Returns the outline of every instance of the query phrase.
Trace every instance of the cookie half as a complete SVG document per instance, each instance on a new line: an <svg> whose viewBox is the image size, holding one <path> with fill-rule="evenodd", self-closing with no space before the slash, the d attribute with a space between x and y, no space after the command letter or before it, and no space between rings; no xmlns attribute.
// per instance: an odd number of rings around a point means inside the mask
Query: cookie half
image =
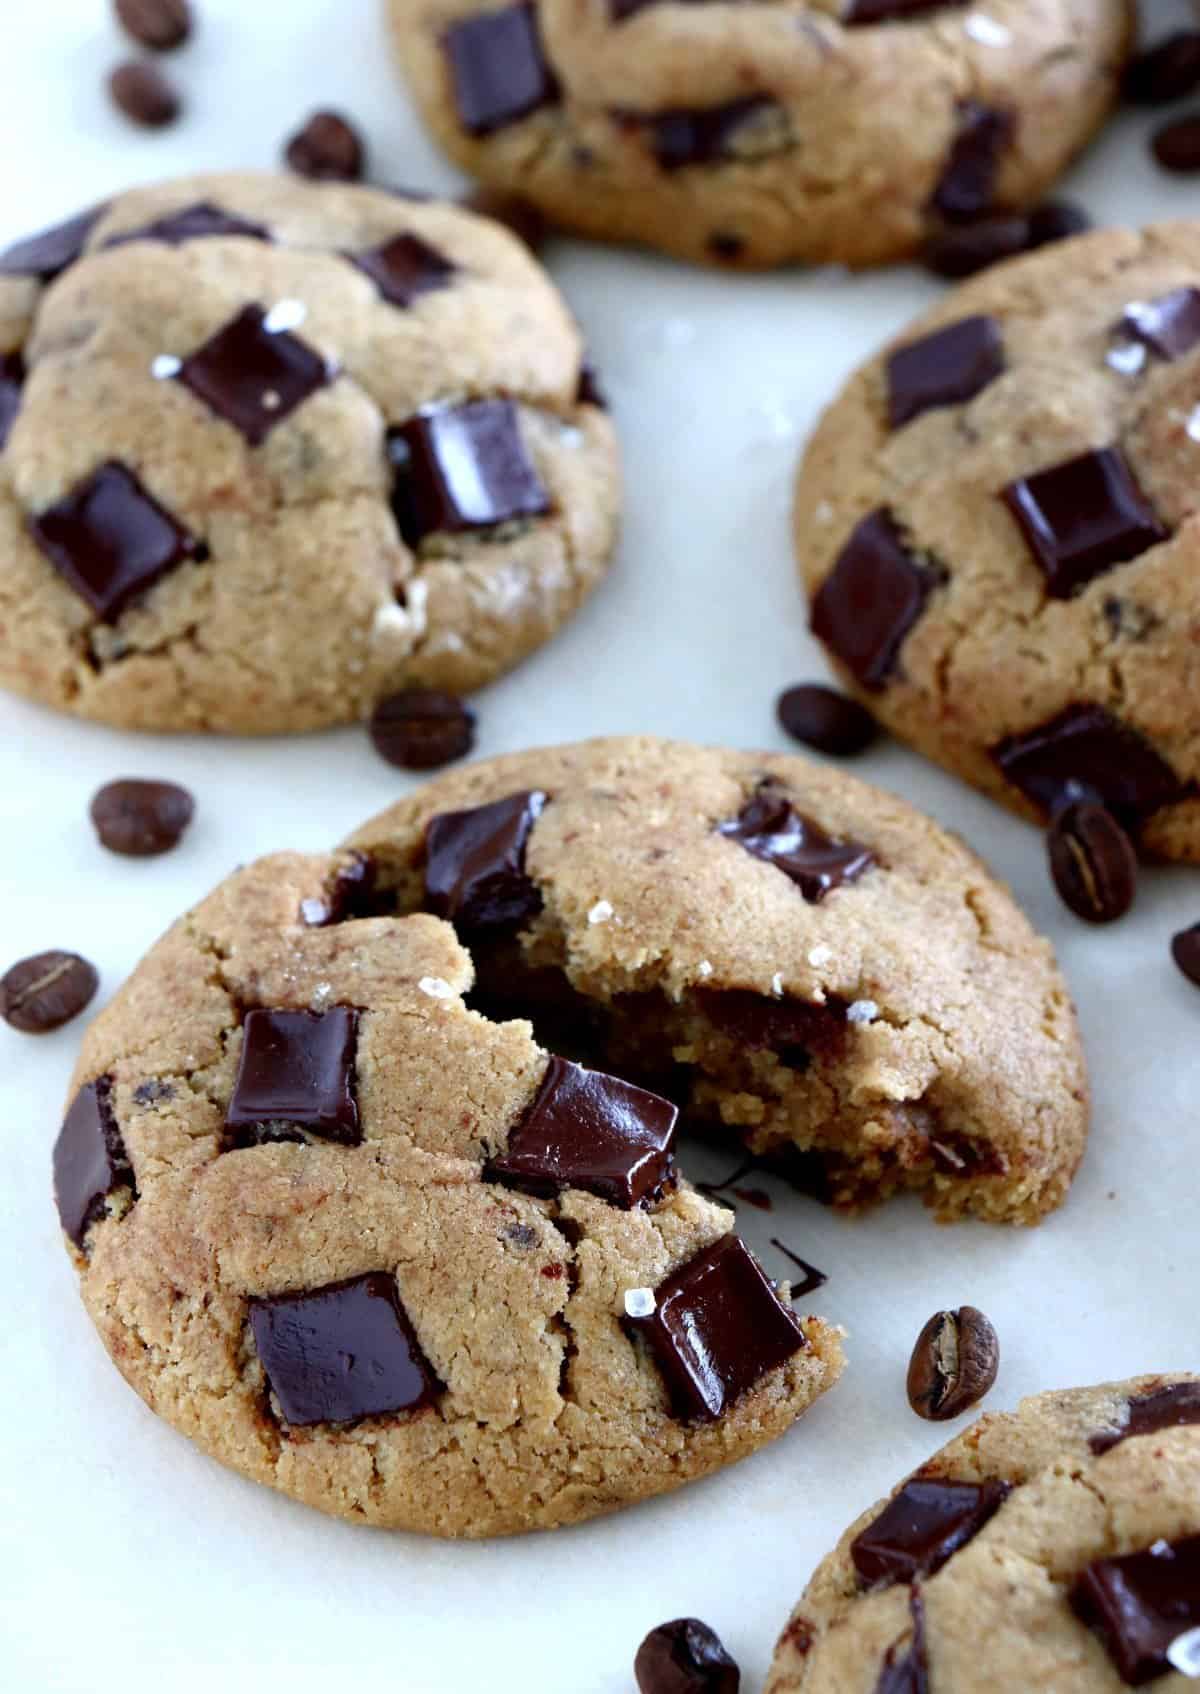
<svg viewBox="0 0 1200 1694"><path fill-rule="evenodd" d="M400 685L473 690L548 640L604 573L614 546L620 486L614 433L587 376L580 333L556 290L522 244L499 226L453 206L352 186L235 173L186 179L128 193L0 253L0 684L58 707L128 728L288 732L357 719Z"/></svg>
<svg viewBox="0 0 1200 1694"><path fill-rule="evenodd" d="M1200 1669L1200 1377L1180 1373L1031 1397L1012 1414L986 1414L853 1525L815 1574L778 1644L766 1694L974 1694L981 1690L1053 1688L1056 1694L1108 1694L1149 1683L1164 1691L1186 1688Z"/></svg>
<svg viewBox="0 0 1200 1694"><path fill-rule="evenodd" d="M908 805L843 773L790 755L722 751L646 738L618 738L509 756L458 770L420 788L351 838L388 909L432 911L454 923L475 964L475 1002L497 1016L531 1018L545 1044L678 1100L688 1123L781 1163L797 1184L843 1206L859 1206L905 1188L919 1189L940 1218L975 1215L1029 1224L1062 1202L1083 1150L1088 1120L1087 1087L1074 1010L1050 950L976 856Z"/></svg>
<svg viewBox="0 0 1200 1694"><path fill-rule="evenodd" d="M431 916L360 915L376 906L358 859L277 855L238 873L167 933L87 1035L54 1159L56 1202L85 1303L115 1364L148 1405L217 1458L253 1479L353 1522L473 1538L571 1523L673 1488L740 1458L779 1435L841 1374L840 1336L824 1322L793 1313L786 1283L775 1288L730 1228L731 1215L684 1182L675 1165L676 1107L665 1099L547 1055L525 1023L494 1023L465 1004L473 966L449 925Z"/></svg>
<svg viewBox="0 0 1200 1694"><path fill-rule="evenodd" d="M986 11L950 0L800 0L738 6L659 3L655 0L532 0L497 5L475 0L388 0L396 51L428 125L452 158L480 179L531 200L560 227L594 237L641 242L691 260L751 268L798 260L869 265L910 255L933 229L1034 202L1093 133L1112 104L1132 33L1127 0L989 0Z"/></svg>
<svg viewBox="0 0 1200 1694"><path fill-rule="evenodd" d="M855 374L820 422L800 468L794 532L815 630L843 679L890 729L932 758L1027 816L1043 820L1080 792L1099 797L1153 856L1200 860L1200 646L1197 642L1197 473L1200 468L1200 224L1179 222L1133 231L1108 229L997 267L952 293Z"/></svg>

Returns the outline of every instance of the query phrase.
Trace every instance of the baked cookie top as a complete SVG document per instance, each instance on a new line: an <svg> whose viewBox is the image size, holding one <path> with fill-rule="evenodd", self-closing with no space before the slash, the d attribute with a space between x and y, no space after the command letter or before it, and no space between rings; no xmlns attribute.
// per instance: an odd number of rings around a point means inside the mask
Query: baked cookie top
<svg viewBox="0 0 1200 1694"><path fill-rule="evenodd" d="M1012 1414L986 1414L847 1530L835 1551L820 1565L778 1644L766 1694L973 1694L989 1689L1053 1689L1055 1694L1103 1694L1149 1683L1165 1692L1191 1686L1200 1667L1200 1377L1179 1373L1031 1397Z"/></svg>
<svg viewBox="0 0 1200 1694"><path fill-rule="evenodd" d="M920 1188L937 1213L1033 1222L1062 1201L1084 1147L1089 1110L1075 1013L1049 948L972 851L905 803L831 767L790 755L725 751L641 737L604 740L513 755L459 769L423 786L352 836L350 847L366 856L378 898L402 910L430 909L454 922L476 965L478 1001L504 1016L530 1016L548 1044L671 1094L689 1122L787 1163L793 1179L840 1204L859 1205L905 1187Z"/></svg>
<svg viewBox="0 0 1200 1694"><path fill-rule="evenodd" d="M512 665L552 634L604 572L614 541L619 482L613 431L586 376L580 334L558 293L526 249L504 229L455 206L358 187L242 173L194 177L133 191L0 253L0 683L63 708L130 728L289 731L356 719L401 684L471 689Z"/></svg>
<svg viewBox="0 0 1200 1694"><path fill-rule="evenodd" d="M563 227L601 238L637 240L693 260L751 267L791 261L875 263L911 254L934 227L1033 202L1093 132L1112 103L1131 35L1127 0L994 0L984 8L940 0L776 0L772 3L703 5L637 0L540 0L496 5L483 0L389 0L396 51L430 128L457 162L486 180L529 197Z"/></svg>
<svg viewBox="0 0 1200 1694"><path fill-rule="evenodd" d="M819 425L800 470L794 533L817 632L842 676L888 727L952 770L1029 816L1044 818L1077 789L1096 793L1152 854L1200 859L1200 723L1191 705L1200 690L1200 646L1197 642L1197 471L1200 467L1200 223L1175 222L1138 231L1106 230L992 269L946 297L854 375Z"/></svg>

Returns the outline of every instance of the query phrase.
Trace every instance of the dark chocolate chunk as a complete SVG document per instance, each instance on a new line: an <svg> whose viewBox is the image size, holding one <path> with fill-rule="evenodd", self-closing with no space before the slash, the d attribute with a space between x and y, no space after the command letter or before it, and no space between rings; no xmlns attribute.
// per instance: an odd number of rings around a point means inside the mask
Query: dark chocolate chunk
<svg viewBox="0 0 1200 1694"><path fill-rule="evenodd" d="M164 52L176 49L188 40L193 27L189 0L114 0L114 9L121 24L138 44L153 51Z"/></svg>
<svg viewBox="0 0 1200 1694"><path fill-rule="evenodd" d="M1151 141L1152 154L1163 168L1175 174L1192 174L1200 171L1200 117L1185 117L1170 122L1156 130Z"/></svg>
<svg viewBox="0 0 1200 1694"><path fill-rule="evenodd" d="M911 1633L889 1647L876 1684L875 1694L929 1694L928 1659L924 1620L924 1602L920 1588L914 1585L909 1595L909 1606L912 1623Z"/></svg>
<svg viewBox="0 0 1200 1694"><path fill-rule="evenodd" d="M111 1105L112 1078L103 1076L82 1086L65 1117L53 1154L54 1190L61 1226L76 1246L81 1248L88 1228L103 1213L107 1197L121 1186L135 1191L132 1172Z"/></svg>
<svg viewBox="0 0 1200 1694"><path fill-rule="evenodd" d="M350 1423L366 1417L413 1410L428 1404L437 1392L437 1382L400 1300L393 1275L375 1272L311 1291L250 1300L250 1322L259 1359L286 1421L295 1427L324 1423Z"/></svg>
<svg viewBox="0 0 1200 1694"><path fill-rule="evenodd" d="M1006 486L1000 494L1013 516L1046 580L1048 594L1055 599L1070 599L1097 576L1144 553L1168 538L1169 533L1140 489L1123 455L1114 447L1093 450Z"/></svg>
<svg viewBox="0 0 1200 1694"><path fill-rule="evenodd" d="M1071 1591L1070 1601L1079 1618L1098 1633L1123 1682L1138 1687L1167 1673L1173 1668L1167 1653L1177 1638L1200 1627L1200 1534L1171 1542L1158 1540L1149 1548L1117 1558L1097 1560L1087 1567Z"/></svg>
<svg viewBox="0 0 1200 1694"><path fill-rule="evenodd" d="M23 1033L42 1034L57 1030L75 1017L90 1003L98 987L99 978L94 966L80 955L60 950L51 950L23 959L11 967L0 980L0 1019Z"/></svg>
<svg viewBox="0 0 1200 1694"><path fill-rule="evenodd" d="M368 276L386 301L400 308L407 308L423 295L446 287L456 273L456 267L440 253L415 235L403 233L372 250L347 255L351 263Z"/></svg>
<svg viewBox="0 0 1200 1694"><path fill-rule="evenodd" d="M337 1005L324 1012L273 1010L253 1010L246 1015L239 1069L224 1123L233 1146L256 1145L263 1129L280 1124L309 1131L339 1143L356 1144L362 1140L355 1090L355 1061L359 1013L352 1008Z"/></svg>
<svg viewBox="0 0 1200 1694"><path fill-rule="evenodd" d="M956 0L852 0L842 20L846 27L870 25L924 15L939 10L944 10Z"/></svg>
<svg viewBox="0 0 1200 1694"><path fill-rule="evenodd" d="M384 760L400 769L425 770L439 768L466 755L475 745L476 714L458 697L434 690L412 688L401 691L377 703L370 721L369 731L374 748Z"/></svg>
<svg viewBox="0 0 1200 1694"><path fill-rule="evenodd" d="M426 827L425 908L469 932L521 924L541 910L541 894L524 870L528 838L548 799L543 791L521 792L467 811L437 814Z"/></svg>
<svg viewBox="0 0 1200 1694"><path fill-rule="evenodd" d="M1180 30L1134 57L1126 67L1122 88L1125 99L1134 104L1150 106L1170 103L1191 93L1200 83L1200 30Z"/></svg>
<svg viewBox="0 0 1200 1694"><path fill-rule="evenodd" d="M872 851L859 843L832 839L815 823L795 810L784 792L768 781L762 784L735 818L718 824L715 832L740 844L750 854L780 869L794 882L808 903L819 903L829 892L856 880L876 862Z"/></svg>
<svg viewBox="0 0 1200 1694"><path fill-rule="evenodd" d="M680 1618L659 1626L646 1635L636 1655L634 1668L639 1694L738 1694L740 1683L739 1669L714 1631L701 1621L693 1618Z"/></svg>
<svg viewBox="0 0 1200 1694"><path fill-rule="evenodd" d="M828 1275L796 1254L777 1238L771 1238L771 1244L797 1267L801 1273L801 1280L791 1282L791 1290L793 1298L803 1298L826 1284L829 1280Z"/></svg>
<svg viewBox="0 0 1200 1694"><path fill-rule="evenodd" d="M133 779L123 779L105 785L94 795L90 808L90 815L101 844L112 852L127 856L142 857L156 856L175 848L191 821L195 807L193 796L186 788L168 782Z"/></svg>
<svg viewBox="0 0 1200 1694"><path fill-rule="evenodd" d="M859 702L825 685L807 684L787 689L778 699L776 709L778 721L787 734L806 745L833 756L850 757L862 752L878 738L879 728L871 714Z"/></svg>
<svg viewBox="0 0 1200 1694"><path fill-rule="evenodd" d="M880 691L895 670L903 642L924 611L927 600L939 581L938 573L912 555L891 513L881 507L859 522L813 600L810 625L816 637L842 661L865 689Z"/></svg>
<svg viewBox="0 0 1200 1694"><path fill-rule="evenodd" d="M109 75L108 88L113 103L133 123L142 128L155 129L166 127L177 119L181 110L181 99L172 83L158 67L146 61L130 60L117 65Z"/></svg>
<svg viewBox="0 0 1200 1694"><path fill-rule="evenodd" d="M0 452L5 447L20 408L26 371L23 359L19 351L0 357Z"/></svg>
<svg viewBox="0 0 1200 1694"><path fill-rule="evenodd" d="M0 253L0 274L34 276L47 284L73 264L81 257L91 231L107 209L107 204L102 204L86 211L67 221L18 242Z"/></svg>
<svg viewBox="0 0 1200 1694"><path fill-rule="evenodd" d="M976 314L897 349L887 361L889 423L893 431L930 410L965 403L991 384L1006 368L1004 342L996 319Z"/></svg>
<svg viewBox="0 0 1200 1694"><path fill-rule="evenodd" d="M933 207L947 223L968 223L984 215L993 207L996 180L1003 152L1013 139L1015 124L1012 114L970 100L959 103L957 130L941 177L933 197Z"/></svg>
<svg viewBox="0 0 1200 1694"><path fill-rule="evenodd" d="M1162 360L1175 361L1200 343L1200 288L1184 287L1147 301L1135 301L1128 304L1115 330L1119 338L1140 343Z"/></svg>
<svg viewBox="0 0 1200 1694"><path fill-rule="evenodd" d="M553 1055L539 1090L527 1113L510 1135L506 1151L489 1163L488 1174L537 1194L555 1194L568 1187L585 1189L626 1210L656 1197L671 1174L677 1108L668 1101L605 1073L585 1069Z"/></svg>
<svg viewBox="0 0 1200 1694"><path fill-rule="evenodd" d="M325 359L288 330L270 328L270 316L260 305L249 305L181 364L176 378L223 420L239 431L251 446L259 447L278 424L313 394L330 382L332 373Z"/></svg>
<svg viewBox="0 0 1200 1694"><path fill-rule="evenodd" d="M1102 1454L1126 1440L1153 1434L1176 1427L1200 1424L1200 1382L1176 1382L1129 1399L1125 1421L1118 1430L1098 1432L1090 1437L1089 1444L1093 1453Z"/></svg>
<svg viewBox="0 0 1200 1694"><path fill-rule="evenodd" d="M365 148L359 133L349 121L334 111L317 111L286 144L284 152L285 162L292 171L308 179L320 181L357 181L362 178L365 166Z"/></svg>
<svg viewBox="0 0 1200 1694"><path fill-rule="evenodd" d="M389 432L387 446L395 477L392 505L403 540L414 549L428 534L469 532L517 519L541 516L550 510L549 496L526 452L515 407L509 400L478 400L421 413Z"/></svg>
<svg viewBox="0 0 1200 1694"><path fill-rule="evenodd" d="M907 1481L880 1514L851 1542L851 1558L861 1583L870 1586L912 1581L936 1572L983 1528L1011 1491L1010 1483L999 1481L977 1483L917 1479Z"/></svg>
<svg viewBox="0 0 1200 1694"><path fill-rule="evenodd" d="M740 1238L727 1234L703 1250L654 1290L655 1310L647 1317L628 1320L647 1343L666 1382L676 1414L684 1419L716 1420L750 1387L808 1345L797 1321L779 1299L761 1269Z"/></svg>
<svg viewBox="0 0 1200 1694"><path fill-rule="evenodd" d="M1062 807L1053 818L1046 842L1054 886L1069 909L1084 920L1100 925L1118 920L1131 908L1135 897L1137 882L1137 856L1131 840L1116 819L1102 806L1083 799Z"/></svg>
<svg viewBox="0 0 1200 1694"><path fill-rule="evenodd" d="M1187 979L1200 987L1200 923L1179 932L1173 938L1171 946L1172 956L1178 968Z"/></svg>
<svg viewBox="0 0 1200 1694"><path fill-rule="evenodd" d="M974 275L991 265L1029 250L1033 245L1030 218L1023 214L998 214L968 223L937 230L929 238L922 250L922 262L933 274L951 280L959 280Z"/></svg>
<svg viewBox="0 0 1200 1694"><path fill-rule="evenodd" d="M207 548L184 528L152 497L129 467L111 460L75 486L61 501L29 520L30 533L38 546L69 585L104 622L113 622L129 603L185 561L207 559Z"/></svg>
<svg viewBox="0 0 1200 1694"><path fill-rule="evenodd" d="M643 120L648 129L655 158L662 170L672 171L689 166L709 163L727 156L731 139L740 127L776 104L763 96L750 96L711 108L679 108L661 111Z"/></svg>
<svg viewBox="0 0 1200 1694"><path fill-rule="evenodd" d="M1006 779L1050 818L1066 802L1087 797L1104 805L1131 833L1156 811L1183 798L1185 787L1146 739L1098 705L1073 705L1047 722L1027 732L1005 738L989 751Z"/></svg>
<svg viewBox="0 0 1200 1694"><path fill-rule="evenodd" d="M560 87L543 51L535 5L519 4L497 11L477 14L451 25L442 40L449 63L457 113L463 128L478 137L520 121L537 110L558 102Z"/></svg>
<svg viewBox="0 0 1200 1694"><path fill-rule="evenodd" d="M146 225L114 235L103 244L107 248L143 240L178 246L197 239L220 238L242 238L270 243L272 237L266 227L226 212L212 202L201 201L164 216Z"/></svg>
<svg viewBox="0 0 1200 1694"><path fill-rule="evenodd" d="M748 990L699 990L697 997L704 1013L716 1028L752 1050L771 1049L793 1055L800 1051L808 1055L838 1050L846 1037L846 1001L830 994L822 1004L793 998L774 998ZM801 1069L792 1056L788 1062Z"/></svg>
<svg viewBox="0 0 1200 1694"><path fill-rule="evenodd" d="M310 927L324 927L346 921L380 914L381 904L375 893L376 868L372 860L364 854L352 853L334 872L321 895L302 899L300 909L301 922Z"/></svg>

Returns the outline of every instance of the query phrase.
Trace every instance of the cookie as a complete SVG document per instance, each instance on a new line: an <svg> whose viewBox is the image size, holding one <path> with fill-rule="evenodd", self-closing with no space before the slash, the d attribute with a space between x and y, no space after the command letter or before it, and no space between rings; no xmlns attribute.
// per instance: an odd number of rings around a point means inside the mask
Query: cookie
<svg viewBox="0 0 1200 1694"><path fill-rule="evenodd" d="M744 1456L783 1432L841 1373L840 1335L826 1323L794 1314L785 1283L777 1291L730 1228L731 1214L691 1188L675 1166L676 1107L668 1100L546 1054L524 1022L495 1023L466 1004L472 961L448 924L430 915L395 916L368 883L360 857L280 855L242 870L168 932L87 1035L53 1162L59 1214L87 1307L114 1362L148 1405L217 1458L251 1478L353 1522L472 1538L563 1525L673 1488Z"/></svg>
<svg viewBox="0 0 1200 1694"><path fill-rule="evenodd" d="M1106 1694L1153 1681L1156 1690L1183 1690L1200 1670L1200 1377L1180 1373L1031 1397L1015 1413L985 1415L855 1523L817 1570L778 1644L765 1694L983 1694L985 1690L1052 1688L1056 1694Z"/></svg>
<svg viewBox="0 0 1200 1694"><path fill-rule="evenodd" d="M688 1124L780 1165L798 1186L847 1208L917 1189L937 1214L1032 1223L1063 1200L1086 1142L1087 1087L1074 1012L1050 950L973 853L909 806L839 771L791 755L729 752L646 738L619 738L508 756L454 771L412 793L351 838L374 878L375 896L404 911L429 910L453 922L475 965L475 1003L502 1017L530 1017L545 1045L676 1099Z"/></svg>
<svg viewBox="0 0 1200 1694"><path fill-rule="evenodd" d="M748 269L795 261L869 265L911 256L936 229L1034 203L1097 128L1112 104L1132 33L1127 0L989 0L986 11L949 0L792 0L774 5L716 6L637 0L556 0L496 5L477 0L389 0L395 50L428 126L457 163L492 186L524 196L562 228L601 239L638 241L690 260Z"/></svg>
<svg viewBox="0 0 1200 1694"><path fill-rule="evenodd" d="M1137 231L1108 229L996 268L946 297L853 376L817 427L800 469L794 531L816 632L841 677L893 732L971 783L1033 819L1047 820L1069 799L1090 794L1110 809L1151 856L1200 860L1200 724L1191 704L1198 695L1196 488L1200 446L1200 224L1179 222Z"/></svg>
<svg viewBox="0 0 1200 1694"><path fill-rule="evenodd" d="M287 733L357 719L401 685L473 690L548 640L604 573L614 545L620 482L613 431L588 382L579 332L557 292L520 242L497 225L453 206L352 186L244 173L190 178L128 193L0 253L0 684L60 708L127 728Z"/></svg>

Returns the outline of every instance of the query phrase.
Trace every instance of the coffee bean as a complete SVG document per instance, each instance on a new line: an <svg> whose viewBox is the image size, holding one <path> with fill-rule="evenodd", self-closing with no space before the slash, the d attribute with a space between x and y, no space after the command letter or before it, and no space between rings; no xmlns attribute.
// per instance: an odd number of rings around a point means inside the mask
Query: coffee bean
<svg viewBox="0 0 1200 1694"><path fill-rule="evenodd" d="M1135 57L1127 67L1123 82L1124 98L1134 104L1153 106L1170 103L1187 95L1200 85L1200 31L1184 30L1173 34L1157 45Z"/></svg>
<svg viewBox="0 0 1200 1694"><path fill-rule="evenodd" d="M1131 840L1113 816L1102 805L1085 800L1069 803L1055 815L1048 836L1048 851L1052 877L1061 898L1071 911L1087 921L1099 924L1115 921L1127 912L1136 896L1137 858Z"/></svg>
<svg viewBox="0 0 1200 1694"><path fill-rule="evenodd" d="M40 1034L56 1030L79 1014L93 998L99 981L95 968L79 955L58 950L52 950L23 960L12 966L0 981L0 1017L12 1027L25 1033Z"/></svg>
<svg viewBox="0 0 1200 1694"><path fill-rule="evenodd" d="M192 16L188 0L114 0L114 9L118 20L130 36L146 49L163 52L177 48L189 38L192 30Z"/></svg>
<svg viewBox="0 0 1200 1694"><path fill-rule="evenodd" d="M345 118L332 111L319 111L287 142L284 156L289 167L299 175L316 180L356 181L361 179L365 165L365 149L359 134Z"/></svg>
<svg viewBox="0 0 1200 1694"><path fill-rule="evenodd" d="M1179 174L1188 174L1200 171L1200 117L1193 116L1171 122L1156 131L1151 142L1153 154L1164 169Z"/></svg>
<svg viewBox="0 0 1200 1694"><path fill-rule="evenodd" d="M1029 215L1029 245L1032 250L1087 231L1092 227L1092 220L1084 209L1069 202L1061 201L1048 201L1037 207Z"/></svg>
<svg viewBox="0 0 1200 1694"><path fill-rule="evenodd" d="M995 263L1026 251L1030 240L1029 218L1015 214L990 217L938 232L926 243L922 261L934 274L951 279L965 278Z"/></svg>
<svg viewBox="0 0 1200 1694"><path fill-rule="evenodd" d="M464 756L474 747L476 720L474 712L455 696L431 690L407 689L381 701L375 709L368 729L377 752L389 763L403 769L418 770L434 769Z"/></svg>
<svg viewBox="0 0 1200 1694"><path fill-rule="evenodd" d="M977 1404L993 1386L998 1371L999 1347L996 1331L984 1313L969 1305L954 1311L938 1311L925 1325L912 1352L907 1378L907 1392L910 1405L917 1415L932 1422L953 1419Z"/></svg>
<svg viewBox="0 0 1200 1694"><path fill-rule="evenodd" d="M738 1694L740 1679L739 1669L713 1630L695 1618L681 1618L657 1627L644 1638L635 1659L635 1677L641 1694Z"/></svg>
<svg viewBox="0 0 1200 1694"><path fill-rule="evenodd" d="M531 202L523 198L486 187L481 187L462 198L460 203L467 209L504 225L536 254L544 245L547 234L547 223L541 211Z"/></svg>
<svg viewBox="0 0 1200 1694"><path fill-rule="evenodd" d="M1172 941L1172 955L1178 968L1191 982L1200 987L1200 923L1176 934Z"/></svg>
<svg viewBox="0 0 1200 1694"><path fill-rule="evenodd" d="M113 102L131 121L141 127L154 129L167 126L178 117L181 109L180 98L166 77L153 65L138 61L125 61L111 72L108 85Z"/></svg>
<svg viewBox="0 0 1200 1694"><path fill-rule="evenodd" d="M849 757L861 752L877 738L880 730L870 713L858 702L825 685L796 685L780 695L776 709L779 723L788 735L810 747L835 756Z"/></svg>
<svg viewBox="0 0 1200 1694"><path fill-rule="evenodd" d="M98 791L91 802L90 814L101 844L111 851L125 856L146 857L163 854L176 846L194 815L194 799L186 789L171 783L136 779L124 779L107 784Z"/></svg>

